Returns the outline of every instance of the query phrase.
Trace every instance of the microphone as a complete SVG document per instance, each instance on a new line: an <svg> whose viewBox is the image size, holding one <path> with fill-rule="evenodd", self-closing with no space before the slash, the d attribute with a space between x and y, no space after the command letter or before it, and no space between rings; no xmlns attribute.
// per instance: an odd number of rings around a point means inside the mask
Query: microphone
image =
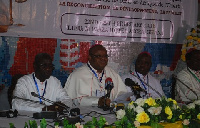
<svg viewBox="0 0 200 128"><path fill-rule="evenodd" d="M132 79L128 78L126 78L125 81L125 85L131 87L131 89L133 89L137 91L141 91L146 92L146 90L144 90L144 89L140 87L141 86L137 84L139 83L135 83Z"/></svg>
<svg viewBox="0 0 200 128"><path fill-rule="evenodd" d="M36 103L41 103L38 101L31 100L29 99L25 99L17 96L13 96L13 99L20 99L26 101L28 101ZM43 102L42 104L44 104Z"/></svg>
<svg viewBox="0 0 200 128"><path fill-rule="evenodd" d="M65 105L60 104L57 102L52 101L43 97L44 96L40 96L34 92L31 92L31 94L33 97L37 97L42 99L43 100L48 102L52 104L55 104L65 109L65 111L66 109L68 113L70 111L68 109L70 108L67 106L63 106Z"/></svg>
<svg viewBox="0 0 200 128"><path fill-rule="evenodd" d="M34 92L31 92L31 95L35 97L41 98L41 99L50 103L55 104L65 109L67 113L67 117L64 117L70 122L68 123L73 123L74 124L80 122L80 109L78 108L72 108L70 111L68 106L65 106L56 102L50 101L52 100L47 99L42 96L40 96ZM55 120L57 121L60 119Z"/></svg>
<svg viewBox="0 0 200 128"><path fill-rule="evenodd" d="M198 98L199 100L197 93L191 88L182 81L174 74L172 74L172 78L173 77L186 87L192 92L196 95L198 101ZM179 87L180 87L180 86L179 85ZM189 98L188 97L188 99L189 99Z"/></svg>
<svg viewBox="0 0 200 128"><path fill-rule="evenodd" d="M145 92L146 95L148 93L137 84L139 83L135 83L132 79L128 78L126 78L125 81L125 85L131 88L132 91L136 97L136 99L141 98L140 93L141 91Z"/></svg>
<svg viewBox="0 0 200 128"><path fill-rule="evenodd" d="M111 91L113 88L114 87L112 79L109 77L107 79L106 77L105 84L105 90L107 90L107 95L106 93L105 98L110 98L110 95Z"/></svg>
<svg viewBox="0 0 200 128"><path fill-rule="evenodd" d="M107 94L105 96L104 101L103 110L106 111L110 109L110 106L107 106L106 103L106 99L109 99L110 97L111 90L112 90L114 86L113 83L112 78L108 77L107 79L106 77L105 84L105 90L107 90Z"/></svg>
<svg viewBox="0 0 200 128"><path fill-rule="evenodd" d="M134 72L131 72L132 75L136 77L136 78L140 80L151 89L155 92L157 93L155 94L158 94L161 98L162 96L157 90L153 88L147 83L134 74Z"/></svg>

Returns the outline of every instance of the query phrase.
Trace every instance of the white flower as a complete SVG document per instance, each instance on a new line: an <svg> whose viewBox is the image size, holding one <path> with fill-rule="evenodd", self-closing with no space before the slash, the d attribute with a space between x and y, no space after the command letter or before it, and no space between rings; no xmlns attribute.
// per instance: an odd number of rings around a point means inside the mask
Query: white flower
<svg viewBox="0 0 200 128"><path fill-rule="evenodd" d="M109 125L107 121L105 124L105 125Z"/></svg>
<svg viewBox="0 0 200 128"><path fill-rule="evenodd" d="M140 127L140 122L136 121L134 121L135 128L136 127Z"/></svg>
<svg viewBox="0 0 200 128"><path fill-rule="evenodd" d="M198 41L194 41L194 45L197 45L198 43Z"/></svg>
<svg viewBox="0 0 200 128"><path fill-rule="evenodd" d="M151 107L147 110L153 115L159 115L161 113L162 107Z"/></svg>
<svg viewBox="0 0 200 128"><path fill-rule="evenodd" d="M128 104L127 108L129 109L133 109L134 111L135 107L133 104Z"/></svg>
<svg viewBox="0 0 200 128"><path fill-rule="evenodd" d="M116 118L118 119L122 119L126 113L124 112L126 111L121 109L116 112L117 116Z"/></svg>
<svg viewBox="0 0 200 128"><path fill-rule="evenodd" d="M197 36L197 33L193 33L190 35L194 36Z"/></svg>
<svg viewBox="0 0 200 128"><path fill-rule="evenodd" d="M195 103L193 104L200 105L200 100L197 100L193 102Z"/></svg>
<svg viewBox="0 0 200 128"><path fill-rule="evenodd" d="M77 123L75 124L76 128L83 128L83 125L79 124L81 123Z"/></svg>
<svg viewBox="0 0 200 128"><path fill-rule="evenodd" d="M145 100L147 99L139 98L134 102L139 106L143 106L145 104Z"/></svg>
<svg viewBox="0 0 200 128"><path fill-rule="evenodd" d="M183 122L183 125L189 125L189 123L190 123L188 119L184 119L186 120L183 120L182 124Z"/></svg>
<svg viewBox="0 0 200 128"><path fill-rule="evenodd" d="M191 34L191 32L189 32L185 35L188 36L192 35Z"/></svg>
<svg viewBox="0 0 200 128"><path fill-rule="evenodd" d="M175 110L179 107L177 105L173 104L173 107Z"/></svg>
<svg viewBox="0 0 200 128"><path fill-rule="evenodd" d="M144 110L141 106L137 106L135 109L135 110L138 114L144 111Z"/></svg>
<svg viewBox="0 0 200 128"><path fill-rule="evenodd" d="M196 108L195 107L195 104L193 103L191 103L187 105L187 108L192 109Z"/></svg>

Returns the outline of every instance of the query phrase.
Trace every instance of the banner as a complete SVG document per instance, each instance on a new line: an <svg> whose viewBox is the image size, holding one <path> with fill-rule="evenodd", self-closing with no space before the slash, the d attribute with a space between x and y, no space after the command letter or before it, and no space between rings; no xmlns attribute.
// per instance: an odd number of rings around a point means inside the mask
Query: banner
<svg viewBox="0 0 200 128"><path fill-rule="evenodd" d="M185 35L190 29L196 25L198 10L198 0L41 0L28 0L20 4L14 1L12 2L12 8L13 25L9 25L8 31L4 33L0 33L0 36L34 37L35 38L57 38L64 39L69 38L73 39L90 40L116 41L133 42L167 43L181 43L185 39ZM7 5L9 11L9 0L1 0L0 5Z"/></svg>

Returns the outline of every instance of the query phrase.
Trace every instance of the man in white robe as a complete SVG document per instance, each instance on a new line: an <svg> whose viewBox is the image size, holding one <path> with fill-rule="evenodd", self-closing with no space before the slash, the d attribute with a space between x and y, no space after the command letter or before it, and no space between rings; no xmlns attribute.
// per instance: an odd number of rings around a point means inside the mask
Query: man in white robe
<svg viewBox="0 0 200 128"><path fill-rule="evenodd" d="M135 101L138 98L146 98L150 97L155 98L160 98L164 96L165 96L164 91L163 93L162 87L160 84L159 80L158 80L152 76L151 76L149 72L152 64L152 59L150 53L146 52L143 52L139 54L136 60L135 67L135 71L132 72L124 75L123 74L122 79L127 86L126 85L128 92L136 91L134 92L139 94L137 96L135 95L131 96L129 100ZM138 90L133 90L135 89L131 87L133 87L133 82L135 83L136 84L140 87L140 91ZM130 82L131 80L134 81ZM131 83L132 85L130 85ZM129 81L128 80L129 78Z"/></svg>
<svg viewBox="0 0 200 128"><path fill-rule="evenodd" d="M185 58L186 56L186 61L187 67L178 73L176 80L176 88L177 94L175 98L178 102L189 103L187 102L192 102L195 100L199 100L200 98L200 50L198 50L193 48L187 51Z"/></svg>
<svg viewBox="0 0 200 128"><path fill-rule="evenodd" d="M34 111L38 112L45 111L60 111L66 108L67 110L67 106L70 107L72 106L72 102L67 93L63 88L61 85L60 81L55 77L51 76L52 72L54 68L51 57L46 53L40 53L36 55L34 63L34 68L35 72L31 73L33 74L26 75L20 78L17 83L14 92L13 90L13 95L14 97L12 101L12 107L13 109L29 111ZM42 98L36 97L31 94L31 92L34 92L35 94L45 98L46 99L52 101L52 103L50 103L46 101Z"/></svg>
<svg viewBox="0 0 200 128"><path fill-rule="evenodd" d="M89 53L89 59L88 63L77 69L72 72L68 78L66 84L65 83L65 88L68 94L73 101L75 105L86 106L98 106L96 105L102 106L106 101L106 105L110 105L108 104L115 99L120 94L127 92L127 90L123 82L120 77L114 70L107 66L108 59L107 50L101 45L95 45L90 48ZM107 85L112 86L111 90L106 90ZM109 93L108 97L106 99L105 96L107 94Z"/></svg>

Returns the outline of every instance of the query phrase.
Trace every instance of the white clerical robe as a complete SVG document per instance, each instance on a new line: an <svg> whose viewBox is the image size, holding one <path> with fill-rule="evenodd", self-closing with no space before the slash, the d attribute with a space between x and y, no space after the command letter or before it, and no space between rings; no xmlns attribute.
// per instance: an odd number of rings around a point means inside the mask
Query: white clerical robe
<svg viewBox="0 0 200 128"><path fill-rule="evenodd" d="M101 96L97 94L100 92L105 92L104 94L108 93L105 90L105 80L110 77L112 79L114 87L113 88L111 91L110 96L111 101L112 101L120 94L127 92L127 90L121 78L120 77L114 70L107 66L104 68L103 77L101 78L102 74L97 74L97 71L90 65L89 65L92 69L92 70L89 68L87 64L86 64L81 67L73 71L68 78L66 84L65 83L65 88L67 92L70 97L74 102L75 105L86 106L96 106L98 103L98 101ZM97 75L98 77L95 76L95 72ZM101 82L100 81L102 78Z"/></svg>

